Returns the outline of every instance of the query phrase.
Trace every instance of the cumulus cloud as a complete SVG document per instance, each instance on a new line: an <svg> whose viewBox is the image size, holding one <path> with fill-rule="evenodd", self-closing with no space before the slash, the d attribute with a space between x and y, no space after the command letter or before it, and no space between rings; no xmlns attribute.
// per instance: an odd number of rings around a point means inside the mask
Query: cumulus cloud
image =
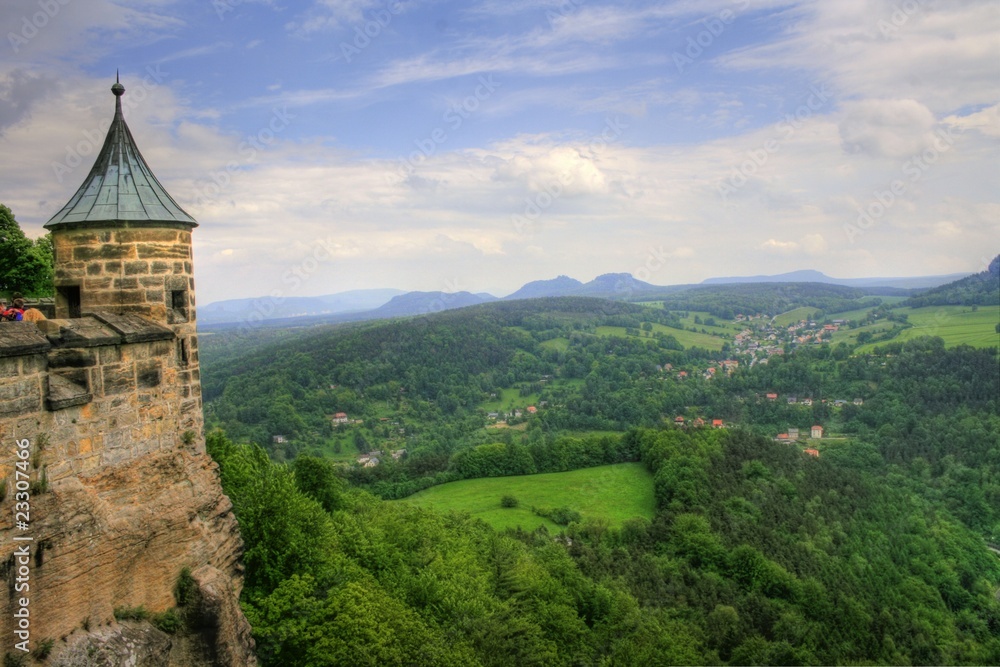
<svg viewBox="0 0 1000 667"><path fill-rule="evenodd" d="M839 128L845 150L852 153L865 153L874 157L903 158L921 153L933 140L932 130L935 120L933 113L923 105L915 100L866 100L854 102L845 105Z"/></svg>

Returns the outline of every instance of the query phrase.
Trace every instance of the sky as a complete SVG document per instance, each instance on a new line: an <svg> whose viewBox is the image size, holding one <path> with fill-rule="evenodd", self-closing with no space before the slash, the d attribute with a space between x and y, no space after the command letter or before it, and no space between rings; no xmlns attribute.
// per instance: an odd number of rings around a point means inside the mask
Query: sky
<svg viewBox="0 0 1000 667"><path fill-rule="evenodd" d="M840 278L945 274L983 270L1000 247L1000 3L950 0L684 0L680 1L522 0L5 0L0 7L0 197L32 238L73 194L89 171L113 115L115 72L120 71L126 120L148 164L177 202L199 221L193 244L200 304L231 298L307 296L369 288L509 294L528 281L567 275L586 282L603 273L626 272L656 285L695 283L714 276L772 274L809 268Z"/></svg>

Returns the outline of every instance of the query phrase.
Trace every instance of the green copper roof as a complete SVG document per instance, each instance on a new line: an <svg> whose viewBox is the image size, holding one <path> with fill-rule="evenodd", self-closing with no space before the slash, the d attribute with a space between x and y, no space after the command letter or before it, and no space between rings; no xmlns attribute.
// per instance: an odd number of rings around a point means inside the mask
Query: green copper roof
<svg viewBox="0 0 1000 667"><path fill-rule="evenodd" d="M64 207L45 224L46 229L55 229L79 224L108 222L145 223L181 223L192 227L198 225L193 217L184 211L159 183L139 151L123 117L121 100L125 87L117 81L111 88L116 100L115 114L102 148L90 172L78 190Z"/></svg>

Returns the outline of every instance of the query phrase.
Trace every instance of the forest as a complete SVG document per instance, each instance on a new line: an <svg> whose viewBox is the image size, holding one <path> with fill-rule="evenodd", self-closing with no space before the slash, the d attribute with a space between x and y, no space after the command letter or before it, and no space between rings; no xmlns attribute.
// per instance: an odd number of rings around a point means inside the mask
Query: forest
<svg viewBox="0 0 1000 667"><path fill-rule="evenodd" d="M413 319L265 334L251 346L217 333L204 344L206 416L217 428L208 439L247 543L244 603L264 665L359 665L1000 664L1000 558L989 549L1000 543L1000 370L997 348L947 347L939 337L887 342L862 355L847 343L798 346L752 365L720 325L723 349L686 348L663 331L691 329L691 313L662 304L632 304L577 297L494 303ZM627 461L640 462L653 476L656 515L615 525L560 506L558 530L495 529L464 512L441 513L390 500L448 481L574 470ZM807 445L775 441L776 433L823 423L828 435ZM353 463L360 454L403 451L370 468ZM628 336L597 335L608 327L628 329ZM814 397L810 404L783 400L786 396ZM733 359L732 372L709 373ZM514 414L525 405L540 406L535 413ZM342 423L330 422L334 412L351 416Z"/></svg>

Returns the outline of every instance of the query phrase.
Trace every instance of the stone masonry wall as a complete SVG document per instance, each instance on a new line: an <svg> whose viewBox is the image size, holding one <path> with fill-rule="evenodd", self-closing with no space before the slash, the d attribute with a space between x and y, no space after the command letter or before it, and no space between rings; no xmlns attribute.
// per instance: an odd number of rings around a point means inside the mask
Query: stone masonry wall
<svg viewBox="0 0 1000 667"><path fill-rule="evenodd" d="M205 453L197 358L182 350L174 329L128 313L101 312L75 319L0 324L0 540L0 574L8 585L0 587L0 636L14 637L19 597L30 598L32 648L45 637L56 641L56 652L101 626L115 626L114 608L143 606L154 614L174 606L172 589L183 567L231 587L222 598L229 604L214 633L219 664L255 665L248 626L236 603L242 586L241 543L230 503L219 485L216 465ZM30 479L30 529L22 530L15 525L16 465L20 460ZM17 550L26 546L30 554L30 591L16 593ZM29 441L27 460L18 459L17 441ZM31 536L31 542L17 542L16 536Z"/></svg>

